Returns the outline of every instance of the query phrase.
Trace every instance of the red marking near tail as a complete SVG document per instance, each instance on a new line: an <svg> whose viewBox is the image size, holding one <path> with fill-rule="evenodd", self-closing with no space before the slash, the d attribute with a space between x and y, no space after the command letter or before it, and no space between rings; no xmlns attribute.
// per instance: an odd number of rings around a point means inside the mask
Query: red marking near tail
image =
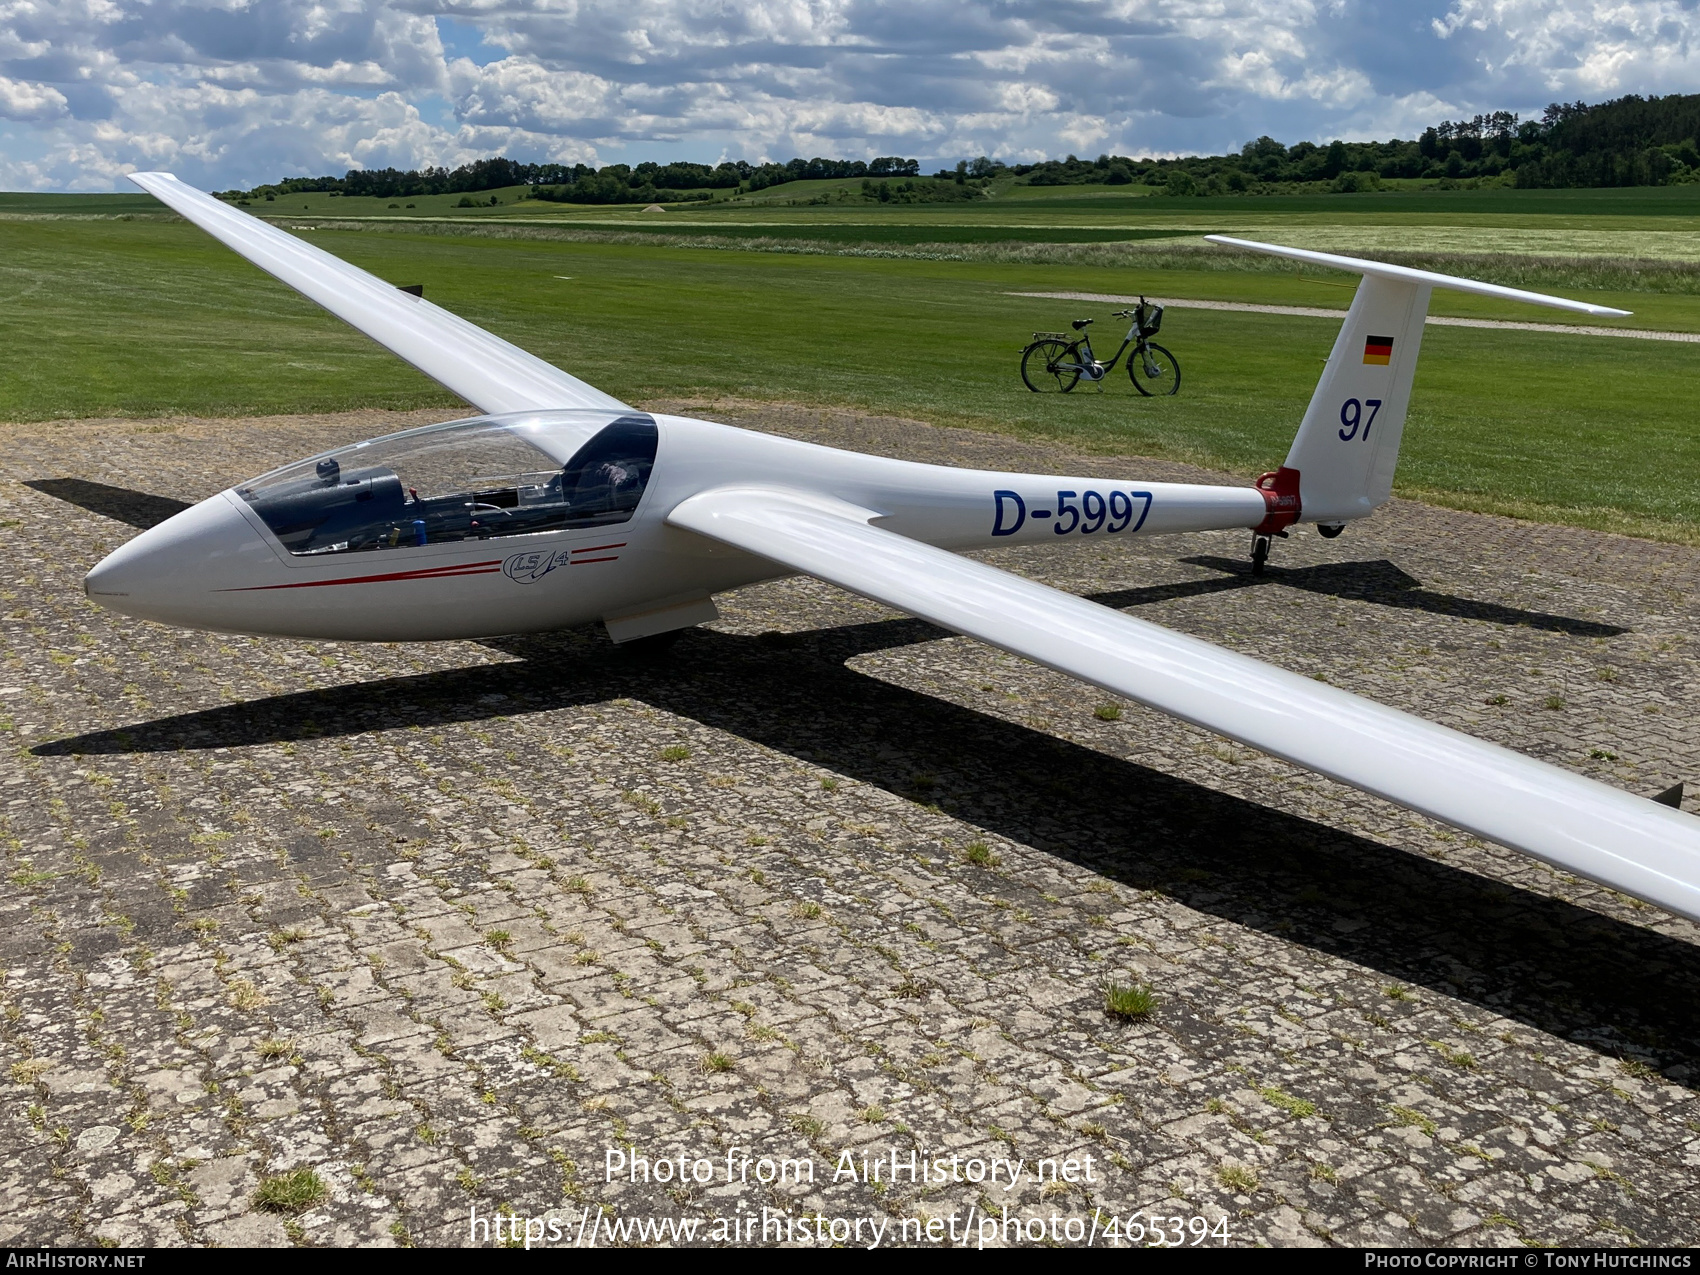
<svg viewBox="0 0 1700 1275"><path fill-rule="evenodd" d="M1296 522L1301 513L1300 472L1283 466L1277 470L1261 475L1254 485L1266 502L1266 517L1253 531L1259 535L1284 535L1284 529Z"/></svg>
<svg viewBox="0 0 1700 1275"><path fill-rule="evenodd" d="M400 572L324 580L298 582L266 586L255 586L221 591L264 591L389 582L405 580L430 580L500 572L501 560L484 562L462 564Z"/></svg>
<svg viewBox="0 0 1700 1275"><path fill-rule="evenodd" d="M618 543L588 547L576 548L572 550L573 554L598 552L600 551L625 547L627 542L620 542Z"/></svg>

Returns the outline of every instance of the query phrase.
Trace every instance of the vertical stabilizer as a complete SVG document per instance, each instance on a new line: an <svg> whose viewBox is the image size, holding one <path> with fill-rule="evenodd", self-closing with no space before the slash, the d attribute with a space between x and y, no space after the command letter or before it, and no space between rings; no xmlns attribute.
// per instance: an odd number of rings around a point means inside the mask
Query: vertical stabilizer
<svg viewBox="0 0 1700 1275"><path fill-rule="evenodd" d="M1431 292L1427 285L1366 275L1361 282L1284 464L1297 473L1303 520L1330 524L1364 516L1389 500Z"/></svg>

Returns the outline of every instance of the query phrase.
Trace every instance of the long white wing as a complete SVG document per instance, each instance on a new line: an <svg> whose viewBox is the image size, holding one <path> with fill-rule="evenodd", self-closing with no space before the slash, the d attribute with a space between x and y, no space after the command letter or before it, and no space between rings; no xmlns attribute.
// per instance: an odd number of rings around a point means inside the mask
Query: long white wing
<svg viewBox="0 0 1700 1275"><path fill-rule="evenodd" d="M715 489L686 499L666 520L1054 668L1688 917L1700 921L1700 819L1225 649L869 525L870 510L804 492L746 487Z"/></svg>
<svg viewBox="0 0 1700 1275"><path fill-rule="evenodd" d="M496 413L537 409L585 407L630 410L625 404L535 356L446 311L185 184L168 172L130 174L134 183L250 261L285 282L485 412Z"/></svg>

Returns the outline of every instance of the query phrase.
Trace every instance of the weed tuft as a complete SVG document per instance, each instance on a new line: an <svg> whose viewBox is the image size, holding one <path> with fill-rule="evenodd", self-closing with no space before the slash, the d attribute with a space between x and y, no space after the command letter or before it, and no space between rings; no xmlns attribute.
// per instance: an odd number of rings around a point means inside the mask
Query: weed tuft
<svg viewBox="0 0 1700 1275"><path fill-rule="evenodd" d="M1258 1188L1260 1180L1256 1171L1250 1167L1239 1165L1225 1165L1218 1168L1216 1175L1223 1186L1238 1193L1248 1195L1254 1193Z"/></svg>
<svg viewBox="0 0 1700 1275"><path fill-rule="evenodd" d="M1405 1127L1415 1127L1428 1136L1432 1137L1436 1135L1438 1127L1435 1121L1420 1112L1408 1107L1394 1106L1390 1109L1398 1126Z"/></svg>
<svg viewBox="0 0 1700 1275"><path fill-rule="evenodd" d="M252 1198L254 1206L264 1211L292 1215L298 1215L327 1198L329 1193L325 1183L311 1167L302 1167L291 1171L264 1179Z"/></svg>
<svg viewBox="0 0 1700 1275"><path fill-rule="evenodd" d="M53 1067L52 1060L36 1058L13 1064L9 1070L10 1075L14 1082L23 1085L34 1085L42 1075Z"/></svg>
<svg viewBox="0 0 1700 1275"><path fill-rule="evenodd" d="M1454 1049L1440 1041L1431 1041L1427 1043L1450 1065L1461 1070L1474 1070L1479 1063L1470 1051Z"/></svg>
<svg viewBox="0 0 1700 1275"><path fill-rule="evenodd" d="M1123 984L1112 982L1106 986L1104 995L1105 1011L1111 1017L1128 1021L1144 1019L1156 1009L1156 998L1151 988L1140 984Z"/></svg>
<svg viewBox="0 0 1700 1275"><path fill-rule="evenodd" d="M1276 1087L1264 1085L1257 1090L1264 1101L1298 1118L1307 1118L1316 1114L1316 1107L1312 1102L1287 1093Z"/></svg>
<svg viewBox="0 0 1700 1275"><path fill-rule="evenodd" d="M965 847L964 856L967 861L981 867L995 867L1001 862L1000 858L984 841L975 841L970 843Z"/></svg>

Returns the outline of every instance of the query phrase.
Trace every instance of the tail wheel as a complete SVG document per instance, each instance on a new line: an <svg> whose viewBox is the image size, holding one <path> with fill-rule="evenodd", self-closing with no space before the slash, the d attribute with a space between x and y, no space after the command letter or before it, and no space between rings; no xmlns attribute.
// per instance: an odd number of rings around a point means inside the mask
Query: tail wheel
<svg viewBox="0 0 1700 1275"><path fill-rule="evenodd" d="M1133 385L1144 396L1163 396L1177 394L1182 374L1178 362L1168 350L1151 342L1134 352L1127 365Z"/></svg>
<svg viewBox="0 0 1700 1275"><path fill-rule="evenodd" d="M1251 556L1252 574L1260 576L1264 574L1271 547L1271 540L1269 536L1254 533Z"/></svg>
<svg viewBox="0 0 1700 1275"><path fill-rule="evenodd" d="M1080 377L1080 367L1068 343L1056 340L1040 340L1034 342L1024 350L1021 363L1022 380L1032 392L1069 392L1074 388Z"/></svg>

